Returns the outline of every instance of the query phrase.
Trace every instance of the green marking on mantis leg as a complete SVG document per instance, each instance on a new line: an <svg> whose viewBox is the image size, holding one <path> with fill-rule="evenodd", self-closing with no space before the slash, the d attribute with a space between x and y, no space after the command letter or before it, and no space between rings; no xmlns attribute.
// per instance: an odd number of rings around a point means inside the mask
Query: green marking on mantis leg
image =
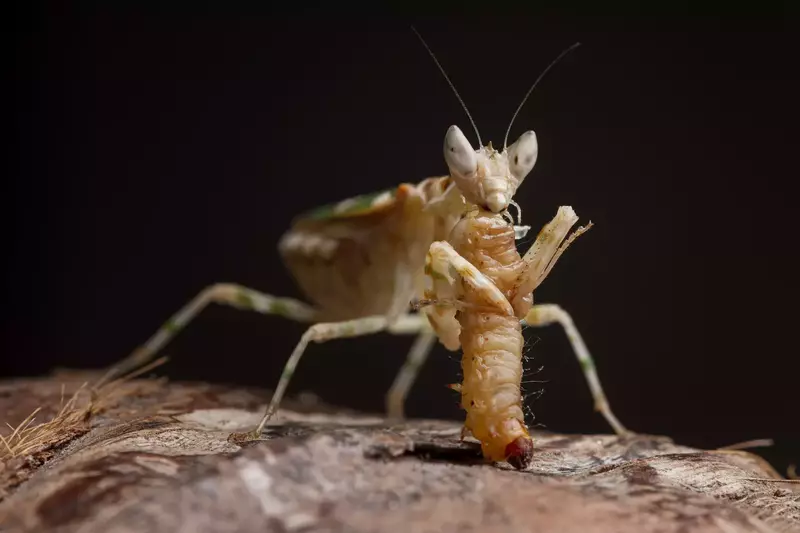
<svg viewBox="0 0 800 533"><path fill-rule="evenodd" d="M580 359L580 363L581 367L584 371L591 371L595 369L594 364L592 360L590 359Z"/></svg>
<svg viewBox="0 0 800 533"><path fill-rule="evenodd" d="M447 277L443 274L435 270L431 269L431 271L429 275L434 279L436 280L447 281Z"/></svg>
<svg viewBox="0 0 800 533"><path fill-rule="evenodd" d="M424 274L429 276L435 280L447 281L447 277L434 269L431 265L430 262L426 262L424 269Z"/></svg>
<svg viewBox="0 0 800 533"><path fill-rule="evenodd" d="M286 317L290 316L290 310L288 305L284 301L276 300L271 303L270 308L270 312L277 315Z"/></svg>
<svg viewBox="0 0 800 533"><path fill-rule="evenodd" d="M162 329L163 330L171 334L177 333L182 327L176 320L171 319L163 324Z"/></svg>
<svg viewBox="0 0 800 533"><path fill-rule="evenodd" d="M245 290L239 290L236 294L236 305L244 309L253 309L255 305L253 297Z"/></svg>

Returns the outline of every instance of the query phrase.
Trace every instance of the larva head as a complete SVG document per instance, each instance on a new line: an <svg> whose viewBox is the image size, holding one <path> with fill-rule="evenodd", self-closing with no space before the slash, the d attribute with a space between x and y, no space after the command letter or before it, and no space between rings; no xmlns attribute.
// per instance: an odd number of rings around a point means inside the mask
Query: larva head
<svg viewBox="0 0 800 533"><path fill-rule="evenodd" d="M451 126L447 131L444 143L444 156L453 179L466 200L495 213L500 213L507 209L517 189L536 163L538 152L538 145L535 133L529 130L521 135L517 141L501 152L494 150L490 144L475 151L458 126Z"/></svg>
<svg viewBox="0 0 800 533"><path fill-rule="evenodd" d="M527 469L532 460L533 454L533 440L528 436L520 436L506 446L505 452L506 454L506 460L510 465L519 470Z"/></svg>

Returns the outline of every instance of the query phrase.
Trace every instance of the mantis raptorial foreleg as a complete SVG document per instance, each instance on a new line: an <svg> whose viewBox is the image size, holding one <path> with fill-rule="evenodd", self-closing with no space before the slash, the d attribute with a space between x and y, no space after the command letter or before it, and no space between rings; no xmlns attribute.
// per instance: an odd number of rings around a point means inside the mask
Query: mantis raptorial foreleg
<svg viewBox="0 0 800 533"><path fill-rule="evenodd" d="M524 319L524 323L531 326L546 326L557 322L563 327L581 367L593 397L596 410L601 413L618 435L627 435L631 433L619 421L612 411L610 407L598 376L594 362L585 344L570 315L558 305L552 304L541 304L533 306Z"/></svg>
<svg viewBox="0 0 800 533"><path fill-rule="evenodd" d="M433 279L434 288L436 292L433 296L438 300L440 296L461 298L460 292L469 292L474 298L473 305L482 305L508 315L514 315L513 309L507 299L494 283L477 268L458 253L448 241L436 241L430 247L426 262L426 270Z"/></svg>

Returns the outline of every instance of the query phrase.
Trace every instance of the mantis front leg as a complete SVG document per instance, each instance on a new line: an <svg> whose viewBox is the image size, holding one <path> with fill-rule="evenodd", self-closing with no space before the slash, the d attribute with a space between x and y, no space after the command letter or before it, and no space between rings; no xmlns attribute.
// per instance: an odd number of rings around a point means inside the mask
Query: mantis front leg
<svg viewBox="0 0 800 533"><path fill-rule="evenodd" d="M445 241L432 243L426 260L425 271L433 287L425 292L425 296L433 304L425 310L432 327L447 350L456 351L460 346L461 327L456 317L456 313L459 308L481 306L503 314L513 315L514 311L507 299L494 283L455 250L451 244ZM468 303L462 300L468 291L472 300Z"/></svg>

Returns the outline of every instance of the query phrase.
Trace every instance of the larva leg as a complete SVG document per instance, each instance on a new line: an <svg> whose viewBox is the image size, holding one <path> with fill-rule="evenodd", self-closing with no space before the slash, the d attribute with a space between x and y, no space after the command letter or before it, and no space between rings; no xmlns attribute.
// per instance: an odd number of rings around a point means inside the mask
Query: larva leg
<svg viewBox="0 0 800 533"><path fill-rule="evenodd" d="M572 346L589 386L595 403L595 409L602 414L617 434L622 436L631 434L619 421L612 411L610 407L597 374L595 364L585 344L570 315L558 305L551 304L534 305L524 318L524 323L533 326L545 326L556 322L562 325Z"/></svg>
<svg viewBox="0 0 800 533"><path fill-rule="evenodd" d="M207 287L163 324L157 332L125 359L111 368L99 383L105 383L147 363L179 332L184 328L211 302L270 315L277 315L301 322L313 322L316 313L313 308L302 302L289 298L274 297L240 285L225 283L219 283Z"/></svg>
<svg viewBox="0 0 800 533"><path fill-rule="evenodd" d="M419 332L424 323L418 315L403 315L396 320L392 320L384 316L374 316L340 322L314 324L306 330L287 361L282 372L280 379L265 413L256 429L248 437L255 439L260 437L266 425L279 407L292 376L310 341L318 343L340 338L355 337L386 331L397 334L409 334Z"/></svg>

